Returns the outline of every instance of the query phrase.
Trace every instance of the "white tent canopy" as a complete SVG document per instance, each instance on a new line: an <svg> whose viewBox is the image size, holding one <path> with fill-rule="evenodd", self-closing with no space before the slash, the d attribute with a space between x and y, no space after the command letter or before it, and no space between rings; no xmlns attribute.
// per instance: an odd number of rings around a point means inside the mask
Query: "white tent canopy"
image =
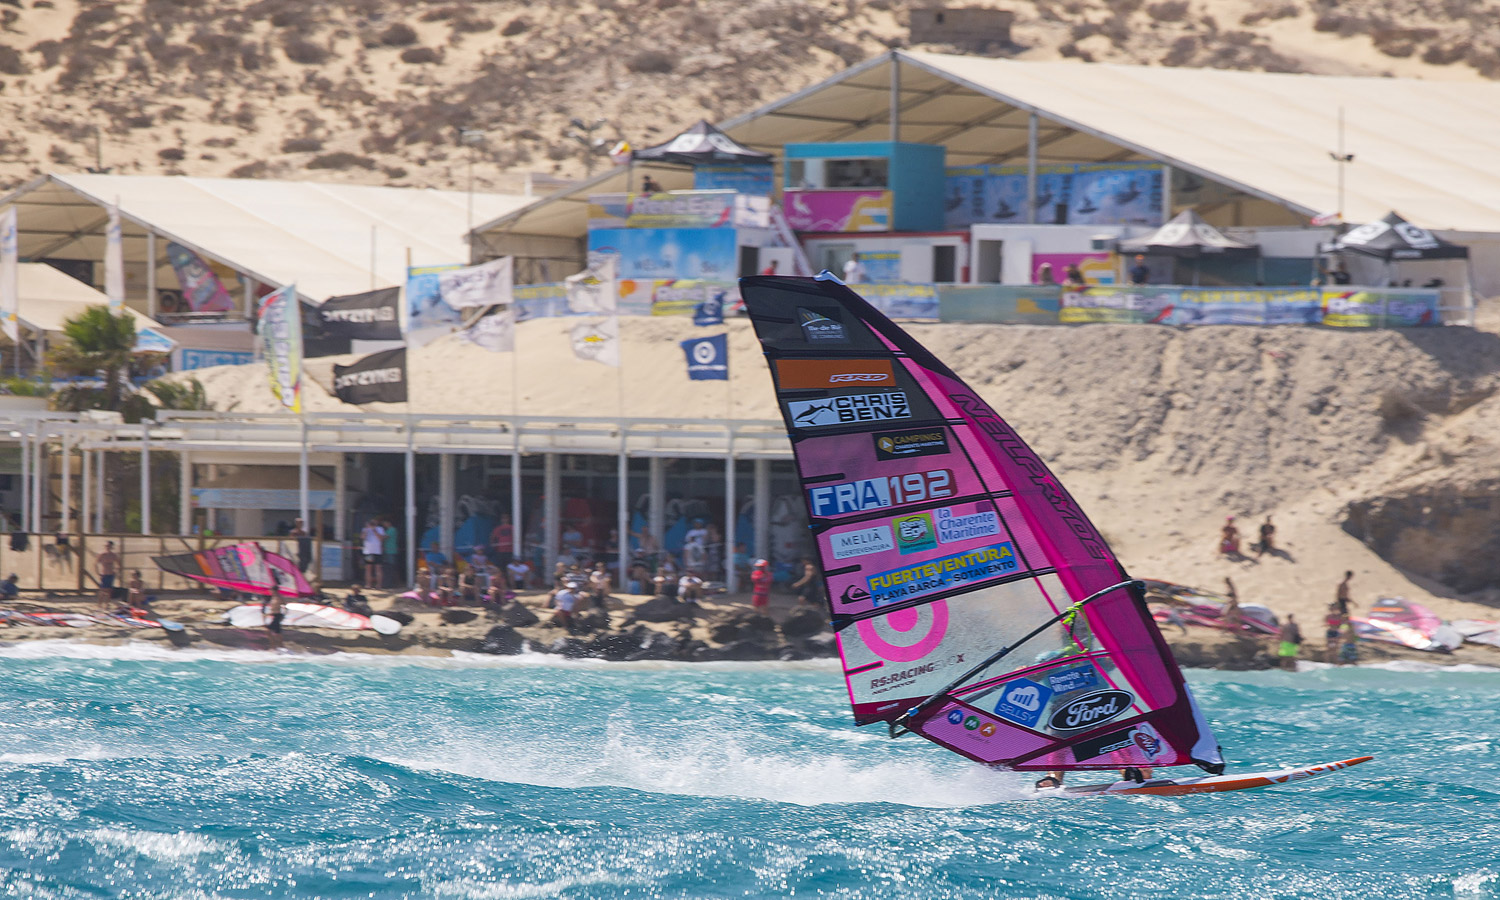
<svg viewBox="0 0 1500 900"><path fill-rule="evenodd" d="M18 317L23 327L35 332L60 333L67 319L77 316L90 306L108 305L107 295L49 265L40 263L20 263L19 268L19 300ZM133 318L138 332L146 328L160 329L161 325L146 316L126 307L125 312Z"/></svg>
<svg viewBox="0 0 1500 900"><path fill-rule="evenodd" d="M117 202L122 214L126 264L147 262L147 233L155 234L157 261L168 277L158 287L176 287L166 263L165 242L173 240L261 283L275 287L295 282L302 297L313 300L404 283L408 248L414 265L468 262L469 195L464 192L354 185L162 176L50 174L0 200L0 206L17 205L22 259L60 258L102 261L107 204ZM473 194L473 222L483 221L525 204L527 198L511 195Z"/></svg>

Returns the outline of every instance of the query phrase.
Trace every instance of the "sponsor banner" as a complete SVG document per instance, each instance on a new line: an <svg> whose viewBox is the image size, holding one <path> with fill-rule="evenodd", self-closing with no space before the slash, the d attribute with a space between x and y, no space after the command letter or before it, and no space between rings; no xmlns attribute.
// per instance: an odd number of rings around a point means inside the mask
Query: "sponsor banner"
<svg viewBox="0 0 1500 900"><path fill-rule="evenodd" d="M932 514L935 530L934 534L938 543L947 544L983 538L1001 536L1002 531L998 513L992 509L982 509L975 511L964 511L956 507L947 507L934 510Z"/></svg>
<svg viewBox="0 0 1500 900"><path fill-rule="evenodd" d="M218 277L209 266L195 251L175 242L167 242L166 255L178 279L183 298L193 312L232 312L236 307L233 299Z"/></svg>
<svg viewBox="0 0 1500 900"><path fill-rule="evenodd" d="M1162 168L1158 163L1138 163L1041 165L1036 168L1035 224L1161 224ZM962 228L981 223L1028 224L1028 175L1026 166L992 166L947 168L945 191L945 227Z"/></svg>
<svg viewBox="0 0 1500 900"><path fill-rule="evenodd" d="M693 324L700 327L722 325L724 320L724 308L726 301L727 291L721 290L709 290L705 299L694 307L693 316Z"/></svg>
<svg viewBox="0 0 1500 900"><path fill-rule="evenodd" d="M547 283L530 285L516 285L513 289L514 304L517 322L538 318L561 317L572 315L568 307L566 285L562 283Z"/></svg>
<svg viewBox="0 0 1500 900"><path fill-rule="evenodd" d="M1061 292L1056 285L945 285L937 285L939 320L946 322L976 322L1006 324L1034 324L1053 325L1058 324Z"/></svg>
<svg viewBox="0 0 1500 900"><path fill-rule="evenodd" d="M947 454L950 450L946 429L938 427L930 429L911 429L874 433L873 438L877 459L884 461L896 460L922 456Z"/></svg>
<svg viewBox="0 0 1500 900"><path fill-rule="evenodd" d="M1170 324L1240 324L1263 325L1286 324L1318 324L1322 318L1322 297L1319 289L1225 289L1179 288Z"/></svg>
<svg viewBox="0 0 1500 900"><path fill-rule="evenodd" d="M406 349L402 347L368 355L347 366L337 365L333 367L335 395L343 402L358 405L376 402L405 403L408 398Z"/></svg>
<svg viewBox="0 0 1500 900"><path fill-rule="evenodd" d="M689 279L728 282L736 279L738 272L738 247L736 230L731 228L675 228L643 229L616 228L590 230L588 250L592 253L612 253L620 256L619 279Z"/></svg>
<svg viewBox="0 0 1500 900"><path fill-rule="evenodd" d="M773 170L771 164L712 164L694 166L694 190L731 190L743 194L768 197L774 192Z"/></svg>
<svg viewBox="0 0 1500 900"><path fill-rule="evenodd" d="M937 547L936 531L931 514L924 512L895 517L890 521L900 554L904 555L933 549Z"/></svg>
<svg viewBox="0 0 1500 900"><path fill-rule="evenodd" d="M437 265L408 267L405 290L407 310L406 334L409 338L422 332L430 332L421 336L420 341L425 341L449 332L463 320L461 314L444 301L441 290L441 277L444 273L456 271L464 267L458 264Z"/></svg>
<svg viewBox="0 0 1500 900"><path fill-rule="evenodd" d="M148 327L144 327L137 331L136 340L133 351L139 353L149 353L170 354L177 346L175 341L158 330Z"/></svg>
<svg viewBox="0 0 1500 900"><path fill-rule="evenodd" d="M248 364L254 361L254 352L249 352L182 348L179 353L179 362L173 367L177 372L219 366Z"/></svg>
<svg viewBox="0 0 1500 900"><path fill-rule="evenodd" d="M1323 310L1322 323L1334 327L1409 327L1440 324L1439 307L1441 293L1435 290L1407 289L1347 290L1323 289L1321 293Z"/></svg>
<svg viewBox="0 0 1500 900"><path fill-rule="evenodd" d="M1022 678L1007 683L1000 688L998 700L994 708L995 715L1028 728L1036 727L1054 691L1051 687L1026 678Z"/></svg>
<svg viewBox="0 0 1500 900"><path fill-rule="evenodd" d="M513 307L507 307L489 315L482 317L462 333L465 339L482 348L492 352L514 352L516 311Z"/></svg>
<svg viewBox="0 0 1500 900"><path fill-rule="evenodd" d="M893 550L895 546L890 525L877 525L841 531L829 532L826 536L829 547L835 559L845 559Z"/></svg>
<svg viewBox="0 0 1500 900"><path fill-rule="evenodd" d="M1010 541L977 548L965 552L883 572L866 577L865 581L871 603L875 607L910 601L935 594L970 582L1000 577L1017 571L1019 567Z"/></svg>
<svg viewBox="0 0 1500 900"><path fill-rule="evenodd" d="M1061 732L1086 730L1118 717L1128 711L1135 699L1134 695L1126 691L1112 689L1093 692L1072 700L1056 709L1049 720L1049 726L1052 730Z"/></svg>
<svg viewBox="0 0 1500 900"><path fill-rule="evenodd" d="M787 402L789 418L794 427L805 429L871 422L894 421L911 418L910 406L905 391L895 391L880 393L857 394L829 397L816 400L795 400Z"/></svg>
<svg viewBox="0 0 1500 900"><path fill-rule="evenodd" d="M727 351L727 334L713 336L685 341L680 344L686 354L688 375L691 380L728 380Z"/></svg>
<svg viewBox="0 0 1500 900"><path fill-rule="evenodd" d="M1061 669L1049 672L1047 676L1049 686L1054 693L1063 694L1082 689L1098 687L1103 683L1093 665L1087 664L1075 668Z"/></svg>
<svg viewBox="0 0 1500 900"><path fill-rule="evenodd" d="M862 282L873 283L896 284L901 282L901 251L897 249L883 249L881 250L861 250L858 255L863 272Z"/></svg>
<svg viewBox="0 0 1500 900"><path fill-rule="evenodd" d="M125 278L121 221L119 209L116 205L110 205L106 230L106 244L104 261L106 293L109 308L117 314L123 306L125 298Z"/></svg>
<svg viewBox="0 0 1500 900"><path fill-rule="evenodd" d="M650 193L596 194L589 197L589 230L624 228L647 229L683 228L689 229L733 227L736 223L737 195L725 190L705 190Z"/></svg>
<svg viewBox="0 0 1500 900"><path fill-rule="evenodd" d="M257 327L263 350L262 354L267 363L271 390L284 408L294 412L301 412L302 358L301 308L294 285L288 285L262 298L260 302Z"/></svg>
<svg viewBox="0 0 1500 900"><path fill-rule="evenodd" d="M19 294L18 216L16 206L12 205L0 215L0 324L6 336L14 343L19 343L19 324L18 320Z"/></svg>
<svg viewBox="0 0 1500 900"><path fill-rule="evenodd" d="M940 318L940 304L937 286L928 284L875 284L863 283L856 286L857 292L869 303L890 318L936 320Z"/></svg>
<svg viewBox="0 0 1500 900"><path fill-rule="evenodd" d="M805 341L810 344L829 345L845 345L850 342L846 328L841 320L815 310L799 307L796 312Z"/></svg>
<svg viewBox="0 0 1500 900"><path fill-rule="evenodd" d="M359 340L400 340L399 288L392 287L357 294L331 297L314 308L323 338Z"/></svg>
<svg viewBox="0 0 1500 900"><path fill-rule="evenodd" d="M1096 323L1165 323L1171 318L1179 293L1176 289L1141 287L1091 287L1078 290L1065 290L1062 294L1059 321L1065 324Z"/></svg>
<svg viewBox="0 0 1500 900"><path fill-rule="evenodd" d="M513 257L503 257L481 264L439 273L439 291L444 303L455 309L460 309L512 303L513 275Z"/></svg>
<svg viewBox="0 0 1500 900"><path fill-rule="evenodd" d="M287 510L300 509L300 491L293 489L260 489L200 488L194 487L191 492L194 506L199 508L216 509ZM314 510L334 510L337 504L336 493L330 490L308 490L308 508Z"/></svg>
<svg viewBox="0 0 1500 900"><path fill-rule="evenodd" d="M896 383L892 362L888 359L783 359L776 362L779 390L793 390L838 388L856 386L872 386L895 387Z"/></svg>
<svg viewBox="0 0 1500 900"><path fill-rule="evenodd" d="M893 193L888 190L846 190L789 190L784 192L783 211L788 225L796 231L825 233L880 232L890 231L892 227Z"/></svg>

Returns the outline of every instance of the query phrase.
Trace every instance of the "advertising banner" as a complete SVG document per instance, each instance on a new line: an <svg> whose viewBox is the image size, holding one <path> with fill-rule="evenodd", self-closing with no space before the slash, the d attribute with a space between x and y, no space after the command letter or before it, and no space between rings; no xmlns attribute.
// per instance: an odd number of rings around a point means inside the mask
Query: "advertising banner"
<svg viewBox="0 0 1500 900"><path fill-rule="evenodd" d="M1440 292L1420 289L1372 289L1342 290L1336 289L1322 289L1323 324L1335 327L1409 327L1440 324L1439 308Z"/></svg>
<svg viewBox="0 0 1500 900"><path fill-rule="evenodd" d="M173 367L177 372L218 366L239 365L249 364L254 361L254 354L250 352L187 348L182 348L179 352L179 362Z"/></svg>
<svg viewBox="0 0 1500 900"><path fill-rule="evenodd" d="M330 297L320 305L314 308L322 337L357 340L401 340L399 316L399 287L390 287L358 294Z"/></svg>
<svg viewBox="0 0 1500 900"><path fill-rule="evenodd" d="M1036 224L1137 224L1156 225L1161 223L1162 168L1156 163L1120 163L1116 164L1053 165L1037 166ZM964 228L976 223L1026 224L1027 170L1025 166L993 166L956 167L947 169L945 227Z"/></svg>
<svg viewBox="0 0 1500 900"><path fill-rule="evenodd" d="M771 164L714 164L695 166L694 171L694 189L699 190L731 190L741 193L768 197L773 191L773 172Z"/></svg>
<svg viewBox="0 0 1500 900"><path fill-rule="evenodd" d="M567 294L566 285L562 283L548 283L546 284L518 285L514 287L513 292L517 321L521 322L536 318L555 317L570 315L567 303Z"/></svg>
<svg viewBox="0 0 1500 900"><path fill-rule="evenodd" d="M19 343L19 324L18 320L19 296L18 216L16 206L12 205L0 217L0 323L6 336L14 343Z"/></svg>
<svg viewBox="0 0 1500 900"><path fill-rule="evenodd" d="M1239 324L1262 325L1287 324L1318 324L1322 319L1322 300L1318 289L1238 289L1180 288L1170 324Z"/></svg>
<svg viewBox="0 0 1500 900"><path fill-rule="evenodd" d="M889 190L872 190L815 190L785 191L783 204L785 217L791 228L797 231L828 233L880 232L892 230L893 194Z"/></svg>
<svg viewBox="0 0 1500 900"><path fill-rule="evenodd" d="M705 299L694 308L693 315L694 326L707 326L722 325L724 318L724 309L727 291L721 290L707 290Z"/></svg>
<svg viewBox="0 0 1500 900"><path fill-rule="evenodd" d="M257 327L268 369L271 390L284 408L293 412L301 412L302 355L301 311L294 285L288 285L268 295L260 301Z"/></svg>
<svg viewBox="0 0 1500 900"><path fill-rule="evenodd" d="M864 281L868 283L901 283L901 251L897 249L883 249L881 250L862 250L859 254L859 259L864 272Z"/></svg>
<svg viewBox="0 0 1500 900"><path fill-rule="evenodd" d="M616 367L620 366L620 344L618 330L618 317L595 322L580 324L571 330L571 341L576 357L582 360L598 362L608 366Z"/></svg>
<svg viewBox="0 0 1500 900"><path fill-rule="evenodd" d="M375 402L405 403L408 397L406 348L402 347L368 355L347 366L337 364L333 367L335 395L343 402L358 405Z"/></svg>
<svg viewBox="0 0 1500 900"><path fill-rule="evenodd" d="M463 320L461 314L443 300L441 289L441 274L465 268L458 264L443 264L439 265L409 267L407 271L406 297L408 315L406 333L409 343L418 346L449 332Z"/></svg>
<svg viewBox="0 0 1500 900"><path fill-rule="evenodd" d="M1156 288L1148 286L1123 287L1090 287L1079 290L1066 290L1062 293L1059 321L1064 324L1097 323L1164 323L1170 319L1178 298L1178 290L1170 288Z"/></svg>
<svg viewBox="0 0 1500 900"><path fill-rule="evenodd" d="M728 380L727 353L727 333L713 336L680 342L686 356L688 376L692 380Z"/></svg>
<svg viewBox="0 0 1500 900"><path fill-rule="evenodd" d="M929 284L859 284L854 289L873 306L890 318L938 320L939 316L939 300L936 286Z"/></svg>
<svg viewBox="0 0 1500 900"><path fill-rule="evenodd" d="M125 298L125 275L123 253L122 230L119 208L110 204L106 229L106 243L104 260L106 293L109 308L117 314L123 306Z"/></svg>
<svg viewBox="0 0 1500 900"><path fill-rule="evenodd" d="M227 312L235 309L235 302L218 277L204 260L195 251L175 242L167 242L166 255L178 279L183 298L193 312Z"/></svg>
<svg viewBox="0 0 1500 900"><path fill-rule="evenodd" d="M738 273L738 256L737 235L735 229L689 229L683 228L637 229L592 229L589 234L589 252L594 253L613 253L621 256L618 278L656 280L673 279L734 280Z"/></svg>
<svg viewBox="0 0 1500 900"><path fill-rule="evenodd" d="M733 226L736 194L725 191L604 194L591 195L589 199L589 229L633 228L642 229L683 228L720 228Z"/></svg>
<svg viewBox="0 0 1500 900"><path fill-rule="evenodd" d="M940 320L946 322L982 322L986 323L1055 325L1059 322L1060 290L1056 285L1015 285L986 284L982 285L938 285Z"/></svg>
<svg viewBox="0 0 1500 900"><path fill-rule="evenodd" d="M1161 225L1162 171L1160 166L1152 164L1149 168L1086 164L1078 166L1071 179L1067 224Z"/></svg>

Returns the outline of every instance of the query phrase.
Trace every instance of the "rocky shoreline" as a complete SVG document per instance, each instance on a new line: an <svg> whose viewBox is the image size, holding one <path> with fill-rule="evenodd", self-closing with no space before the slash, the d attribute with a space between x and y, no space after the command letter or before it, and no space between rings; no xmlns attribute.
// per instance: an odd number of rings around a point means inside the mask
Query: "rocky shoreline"
<svg viewBox="0 0 1500 900"><path fill-rule="evenodd" d="M451 656L455 651L502 656L535 653L563 658L614 661L790 661L838 657L837 644L822 611L796 605L790 598L774 596L769 617L751 611L747 597L714 597L697 604L634 595L611 596L605 609L580 613L570 629L553 624L544 593L529 593L497 610L468 607L433 609L394 594L378 593L371 596L375 611L403 621L401 633L387 636L370 631L288 628L284 644L291 652L315 655L344 652L383 655ZM59 639L98 644L145 642L175 647L265 650L269 645L265 629L232 627L222 620L232 604L201 593L163 596L154 606L159 617L183 624L183 632L98 625L85 628L56 627L14 623L0 631L0 644ZM1166 638L1181 666L1248 672L1279 667L1273 640L1190 626L1186 634L1174 631ZM1389 645L1360 642L1360 663L1412 660L1441 666L1463 664L1500 667L1500 649L1467 645L1447 654L1416 651ZM94 607L91 599L53 596L22 599L15 608L31 611L88 612ZM1301 659L1321 661L1321 646L1307 645Z"/></svg>

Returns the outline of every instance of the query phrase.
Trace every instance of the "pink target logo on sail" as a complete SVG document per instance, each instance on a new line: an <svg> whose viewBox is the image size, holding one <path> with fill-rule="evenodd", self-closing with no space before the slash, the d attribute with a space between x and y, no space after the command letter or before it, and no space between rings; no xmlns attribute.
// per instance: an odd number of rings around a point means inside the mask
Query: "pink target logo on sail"
<svg viewBox="0 0 1500 900"><path fill-rule="evenodd" d="M940 646L948 628L949 612L946 601L938 601L923 606L898 610L883 616L860 620L856 626L860 638L870 651L881 658L896 662L911 662L928 656Z"/></svg>

